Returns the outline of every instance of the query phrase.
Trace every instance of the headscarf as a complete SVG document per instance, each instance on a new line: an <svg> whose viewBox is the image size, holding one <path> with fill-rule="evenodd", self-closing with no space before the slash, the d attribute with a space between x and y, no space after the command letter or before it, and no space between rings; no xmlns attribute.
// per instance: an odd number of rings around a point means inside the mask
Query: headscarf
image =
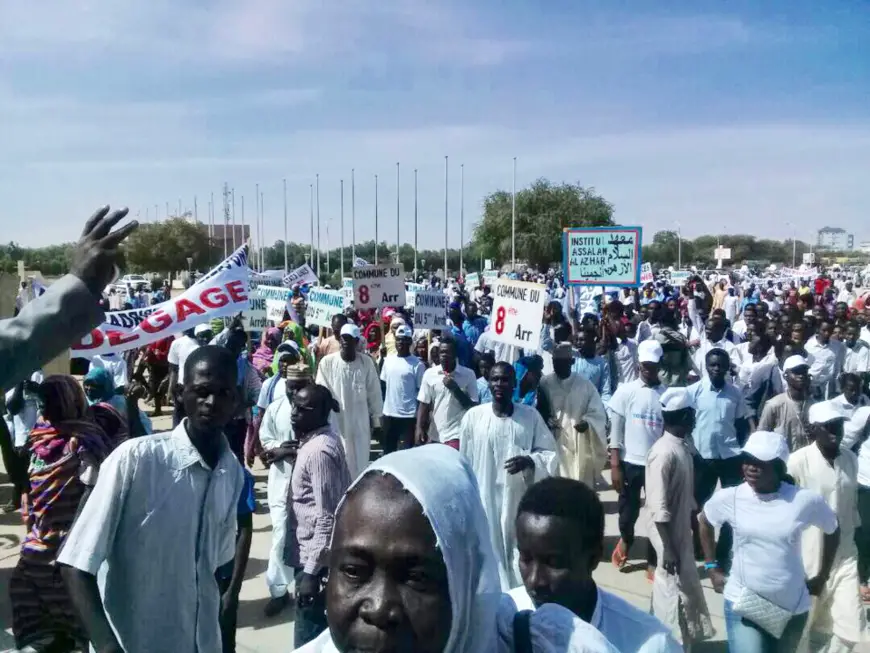
<svg viewBox="0 0 870 653"><path fill-rule="evenodd" d="M109 404L100 402L89 407L89 412L91 417L96 424L102 429L110 443L115 446L128 439L129 435L128 421L116 408Z"/></svg>
<svg viewBox="0 0 870 653"><path fill-rule="evenodd" d="M113 375L106 368L91 366L83 381L85 382L94 385L99 393L96 400L88 399L89 404L93 404L101 402L109 402L115 394L115 388Z"/></svg>
<svg viewBox="0 0 870 653"><path fill-rule="evenodd" d="M520 384L523 379L529 372L535 372L540 375L543 370L543 358L536 354L529 356L525 356L519 359L514 365L516 376L516 384L513 396L513 401L517 403L521 403L528 406L535 406L538 393L537 390L530 391L521 396Z"/></svg>
<svg viewBox="0 0 870 653"><path fill-rule="evenodd" d="M252 363L254 367L259 373L263 374L267 368L271 367L274 357L274 350L281 341L281 331L277 328L273 327L266 330L262 336L260 345L254 353L252 357Z"/></svg>
<svg viewBox="0 0 870 653"><path fill-rule="evenodd" d="M314 362L311 353L308 349L308 340L305 334L304 328L299 324L293 321L289 321L282 324L283 329L284 341L292 340L298 345L301 357L313 370ZM277 364L273 362L273 370L277 371Z"/></svg>
<svg viewBox="0 0 870 653"><path fill-rule="evenodd" d="M210 329L213 335L216 336L222 332L225 328L225 323L223 318L215 318L210 321Z"/></svg>

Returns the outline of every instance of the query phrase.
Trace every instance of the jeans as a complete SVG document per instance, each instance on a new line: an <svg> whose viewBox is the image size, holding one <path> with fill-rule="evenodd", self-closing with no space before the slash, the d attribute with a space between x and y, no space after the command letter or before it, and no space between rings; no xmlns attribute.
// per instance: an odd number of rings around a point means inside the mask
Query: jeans
<svg viewBox="0 0 870 653"><path fill-rule="evenodd" d="M635 540L635 528L641 509L641 493L645 485L645 466L637 465L622 461L623 475L623 488L618 497L618 521L620 536L625 544L627 554ZM654 548L648 543L647 552L647 561L650 566L656 566L656 554Z"/></svg>
<svg viewBox="0 0 870 653"><path fill-rule="evenodd" d="M414 446L414 435L416 423L416 417L404 418L389 416L383 416L384 426L383 433L384 431L383 451L384 455L397 451L399 449L406 449Z"/></svg>
<svg viewBox="0 0 870 653"><path fill-rule="evenodd" d="M870 487L858 486L858 510L862 525L857 529L855 535L855 540L858 551L858 571L859 579L862 584L866 584L870 579Z"/></svg>
<svg viewBox="0 0 870 653"><path fill-rule="evenodd" d="M797 650L809 613L794 615L788 623L781 637L776 639L759 627L734 612L732 602L726 599L724 603L724 614L726 626L729 651L733 653L793 653Z"/></svg>
<svg viewBox="0 0 870 653"><path fill-rule="evenodd" d="M300 606L297 600L294 622L294 647L297 649L315 639L328 628L326 614L325 591L321 591L312 605ZM302 568L296 568L296 586L299 587Z"/></svg>
<svg viewBox="0 0 870 653"><path fill-rule="evenodd" d="M695 499L699 510L703 509L704 505L712 496L719 481L723 488L734 487L743 483L741 455L725 459L704 459L698 456L693 456L694 472L694 489ZM724 574L729 574L733 536L731 525L726 523L722 526L716 548L716 557ZM693 514L692 519L693 538L696 557L702 557L698 531L697 514Z"/></svg>

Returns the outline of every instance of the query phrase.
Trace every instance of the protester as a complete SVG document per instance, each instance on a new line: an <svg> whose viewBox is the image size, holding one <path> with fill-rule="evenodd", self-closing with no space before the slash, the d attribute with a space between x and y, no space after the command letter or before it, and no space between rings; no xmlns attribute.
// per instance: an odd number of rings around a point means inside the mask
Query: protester
<svg viewBox="0 0 870 653"><path fill-rule="evenodd" d="M426 370L422 378L418 401L415 440L418 445L430 442L440 442L456 449L460 448L460 434L462 421L467 411L478 402L477 382L474 373L469 369L458 364L456 345L452 338L443 337L438 347L440 363Z"/></svg>
<svg viewBox="0 0 870 653"><path fill-rule="evenodd" d="M157 417L162 415L162 408L166 398L163 383L168 377L169 369L168 354L174 339L170 336L147 345L143 353L143 360L148 370L148 386L155 408L153 416Z"/></svg>
<svg viewBox="0 0 870 653"><path fill-rule="evenodd" d="M10 578L9 595L12 611L12 628L18 649L69 651L84 646L87 638L74 610L55 560L69 533L78 510L87 499L97 479L100 465L114 446L106 434L88 415L88 404L81 388L72 376L54 375L46 378L35 390L40 407L40 418L28 438L30 461L28 476L29 497L23 515L27 531L18 563Z"/></svg>
<svg viewBox="0 0 870 653"><path fill-rule="evenodd" d="M844 349L843 372L849 372L859 374L862 379L866 379L870 370L870 345L862 339L860 339L860 328L857 322L852 321L847 324L845 332Z"/></svg>
<svg viewBox="0 0 870 653"><path fill-rule="evenodd" d="M638 346L640 378L636 381L620 386L608 406L611 423L609 446L611 476L614 489L619 494L618 505L620 539L613 551L612 562L618 569L623 569L627 563L628 555L635 538L635 525L639 516L647 456L652 444L662 435L663 427L660 398L666 388L660 383L659 365L663 355L662 346L655 340L646 340ZM652 573L654 558L652 550L647 550L648 574Z"/></svg>
<svg viewBox="0 0 870 653"><path fill-rule="evenodd" d="M413 447L416 424L417 398L421 388L426 368L417 356L411 354L412 332L408 326L400 324L395 333L396 353L381 358L380 380L385 383L384 402L384 438L383 447L384 455L391 453L399 448Z"/></svg>
<svg viewBox="0 0 870 653"><path fill-rule="evenodd" d="M397 452L376 461L348 491L337 511L332 541L326 597L328 630L297 653L348 653L365 650L402 650L438 653L511 653L522 650L514 635L515 604L501 595L496 563L474 474L467 460L447 447L430 446ZM534 653L552 652L577 653L616 652L602 635L561 606L546 605L529 617L530 645L525 649ZM408 580L408 574L421 577L420 583ZM408 583L414 583L414 591L402 591Z"/></svg>
<svg viewBox="0 0 870 653"><path fill-rule="evenodd" d="M541 393L545 395L552 414L550 425L555 439L558 463L557 475L581 481L593 489L607 458L606 424L607 420L604 404L591 382L572 371L573 355L570 343L559 343L553 349L553 361L554 373L543 377L541 381Z"/></svg>
<svg viewBox="0 0 870 653"><path fill-rule="evenodd" d="M478 480L482 502L487 515L490 533L497 557L502 589L507 590L520 584L516 547L514 520L518 503L525 489L536 479L554 474L557 470L556 447L553 437L540 415L534 408L513 402L512 398L516 383L514 369L505 363L497 363L490 374L490 387L493 397L492 403L472 408L463 416L459 435L460 450L467 458Z"/></svg>
<svg viewBox="0 0 870 653"><path fill-rule="evenodd" d="M806 346L810 366L809 371L811 386L811 395L814 400L821 401L833 398L837 393L837 379L842 371L845 357L845 348L843 344L831 338L833 325L829 319L825 318L819 323L816 335L807 341Z"/></svg>
<svg viewBox="0 0 870 653"><path fill-rule="evenodd" d="M836 514L840 532L838 545L825 583L821 587L811 613L808 626L812 651L850 651L861 641L866 621L860 598L860 586L855 532L858 525L858 459L852 451L841 449L845 417L830 401L812 405L809 412L812 443L793 453L788 460L788 471L799 487L819 493ZM822 573L825 541L819 528L811 528L802 536L801 545L804 569L810 579Z"/></svg>
<svg viewBox="0 0 870 653"><path fill-rule="evenodd" d="M29 379L19 382L5 394L5 411L3 416L8 432L8 437L3 444L4 454L3 460L6 471L13 483L13 500L3 508L6 512L20 509L22 496L28 489L26 481L30 458L28 447L28 438L37 421L39 413L37 391L45 376L40 369L31 374Z"/></svg>
<svg viewBox="0 0 870 653"><path fill-rule="evenodd" d="M294 641L297 646L302 646L315 638L328 628L325 616L326 605L323 585L327 570L327 556L339 502L350 485L351 480L341 439L330 424L330 414L340 408L326 387L309 384L297 390L292 399L292 429L298 438L294 452L296 459L289 486L291 505L287 530L287 563L295 570L297 603L294 619Z"/></svg>
<svg viewBox="0 0 870 653"><path fill-rule="evenodd" d="M810 388L809 365L806 358L798 355L791 355L783 362L783 370L786 383L786 391L768 401L764 407L757 429L764 431L773 431L785 436L790 451L794 451L808 444L807 414L810 406L814 403L810 396Z"/></svg>
<svg viewBox="0 0 870 653"><path fill-rule="evenodd" d="M341 312L331 317L331 326L332 334L326 338L322 338L315 348L314 353L317 365L327 356L333 354L338 353L341 349L339 340L340 334L344 326L348 324L348 317Z"/></svg>
<svg viewBox="0 0 870 653"><path fill-rule="evenodd" d="M650 540L659 562L654 574L652 596L652 611L688 649L694 643L710 638L714 633L695 562L692 534L692 519L696 504L692 492L695 474L688 438L696 425L694 403L691 389L670 388L661 395L661 408L664 427L663 435L651 447L647 458L645 476L646 505L654 527L650 532Z"/></svg>
<svg viewBox="0 0 870 653"><path fill-rule="evenodd" d="M357 478L368 465L372 436L381 439L381 420L383 412L383 402L378 374L374 361L367 354L359 354L357 350L360 338L359 328L352 324L345 324L340 330L340 352L326 355L320 362L317 370L316 383L327 387L339 403L340 411L333 420L342 439L352 479Z"/></svg>
<svg viewBox="0 0 870 653"><path fill-rule="evenodd" d="M659 309L660 325L651 331L654 335L650 338L660 345L662 352L658 362L660 382L666 387L683 387L688 385L689 375L693 368L692 357L690 352L688 339L677 329L677 321L678 317L676 311L664 309ZM639 346L638 351L638 361L642 362Z"/></svg>
<svg viewBox="0 0 870 653"><path fill-rule="evenodd" d="M83 381L83 388L89 404L105 403L116 409L120 414L126 418L127 414L127 407L126 402L123 396L117 393L114 380L109 370L100 367L96 367L89 370Z"/></svg>
<svg viewBox="0 0 870 653"><path fill-rule="evenodd" d="M287 369L285 392L268 406L260 426L259 437L263 451L262 458L269 468L267 487L267 499L272 527L272 541L266 573L266 581L271 599L264 608L266 617L274 617L290 604L290 597L288 592L292 571L286 568L284 561L288 513L288 494L294 459L298 448L298 440L292 426L292 404L294 396L303 388L314 382L311 373L305 365L298 364Z"/></svg>
<svg viewBox="0 0 870 653"><path fill-rule="evenodd" d="M185 331L173 341L170 347L167 358L169 366L169 381L168 394L173 402L173 429L177 426L185 416L182 398L184 383L184 372L186 361L190 354L201 346L196 337L198 331L201 334L210 330L207 324L201 324L194 328Z"/></svg>
<svg viewBox="0 0 870 653"><path fill-rule="evenodd" d="M236 389L237 366L235 357L224 347L205 346L190 354L185 364L183 399L187 418L171 432L126 441L103 462L97 484L77 520L57 561L64 565L63 578L92 645L98 651L176 652L217 651L222 647L219 624L220 596L214 576L220 566L234 559L238 499L245 483L242 469L223 435L239 401ZM108 564L104 587L98 588L96 575L105 560Z"/></svg>
<svg viewBox="0 0 870 653"><path fill-rule="evenodd" d="M759 431L751 434L744 447L743 484L718 490L705 505L699 517L700 534L705 558L705 567L716 592L724 594L726 623L729 649L743 653L792 653L796 651L808 617L812 595L817 595L828 579L839 537L836 515L818 493L797 488L785 471L790 448L784 435L767 431ZM807 580L801 559L801 533L812 526L820 527L826 534L823 549L823 563L819 575ZM716 557L715 528L730 523L734 533L733 562L727 580Z"/></svg>
<svg viewBox="0 0 870 653"><path fill-rule="evenodd" d="M236 404L236 413L225 428L225 434L233 451L243 451L249 432L253 437L252 420L252 408L256 406L262 389L262 380L254 365L250 361L246 352L248 341L248 336L242 325L240 316L236 316L228 328L213 339L212 343L226 347L236 359L237 367L237 391L239 395L239 400Z"/></svg>
<svg viewBox="0 0 870 653"><path fill-rule="evenodd" d="M565 607L585 622L592 625L623 653L678 653L683 650L669 635L663 623L595 584L592 575L603 557L605 528L604 508L594 490L579 481L562 478L549 478L540 481L530 487L523 496L517 509L516 524L519 566L524 585L509 591L519 610L530 610L552 603Z"/></svg>
<svg viewBox="0 0 870 653"><path fill-rule="evenodd" d="M492 396L489 387L489 377L492 369L495 364L495 358L492 352L486 352L477 356L477 371L479 375L477 381L478 403L482 404L492 402ZM572 354L572 362L573 360L573 352Z"/></svg>
<svg viewBox="0 0 870 653"><path fill-rule="evenodd" d="M595 330L583 329L576 335L576 342L578 355L574 362L572 371L590 381L605 404L609 402L612 395L612 384L610 367L606 358L596 354L597 340Z"/></svg>

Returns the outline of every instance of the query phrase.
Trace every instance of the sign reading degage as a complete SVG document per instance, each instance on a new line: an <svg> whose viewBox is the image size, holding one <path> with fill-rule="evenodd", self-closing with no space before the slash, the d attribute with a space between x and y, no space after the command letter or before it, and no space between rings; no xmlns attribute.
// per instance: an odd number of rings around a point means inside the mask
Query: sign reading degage
<svg viewBox="0 0 870 653"><path fill-rule="evenodd" d="M566 283L570 285L589 285L636 286L640 284L641 227L606 227L604 228L570 228L564 230L563 247L564 268L566 272Z"/></svg>
<svg viewBox="0 0 870 653"><path fill-rule="evenodd" d="M491 329L495 339L533 352L538 350L544 309L547 300L546 287L542 285L504 279L500 279L494 286Z"/></svg>
<svg viewBox="0 0 870 653"><path fill-rule="evenodd" d="M446 328L447 306L447 297L444 292L437 290L432 291L416 292L414 299L414 315L413 320L415 330L419 330L442 329Z"/></svg>
<svg viewBox="0 0 870 653"><path fill-rule="evenodd" d="M383 265L359 267L352 270L354 285L354 300L355 308L360 309L391 307L401 307L405 305L405 286L403 265Z"/></svg>
<svg viewBox="0 0 870 653"><path fill-rule="evenodd" d="M337 314L342 312L344 307L344 296L342 292L338 290L312 289L308 295L308 302L306 310L306 324L324 327L330 327L332 317Z"/></svg>

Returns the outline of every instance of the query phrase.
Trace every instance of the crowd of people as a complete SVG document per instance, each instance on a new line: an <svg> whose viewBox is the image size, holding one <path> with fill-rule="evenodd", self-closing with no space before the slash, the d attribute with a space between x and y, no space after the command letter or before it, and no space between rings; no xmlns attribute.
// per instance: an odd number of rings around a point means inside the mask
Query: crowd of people
<svg viewBox="0 0 870 653"><path fill-rule="evenodd" d="M549 651L676 653L714 635L701 579L724 595L728 649L737 653L852 650L865 635L864 601L870 593L870 398L870 311L846 279L691 278L679 287L662 280L639 287L579 294L562 284L558 273L512 275L545 285L548 295L537 349L523 350L501 341L490 327L491 287L441 284L449 300L447 328L426 332L414 328L413 312L402 307L365 312L348 309L331 317L331 329L305 328L305 294L296 287L284 321L252 338L239 318L206 323L128 354L95 356L82 383L68 375L44 375L38 367L104 317L97 301L115 271L117 245L136 225L110 231L126 213L103 209L87 224L72 272L0 326L0 383L6 390L3 457L28 531L9 587L16 646L25 651L74 651L89 643L99 653L234 651L238 603L253 536L254 466L268 466L266 500L272 527L266 579L269 619L294 606L294 647L306 653L368 651L454 653ZM646 612L597 585L592 574L604 560L627 573L633 552L643 558L653 597ZM600 492L610 484L618 494L619 542L607 551ZM156 434L141 407L147 400L158 414L171 403L173 430ZM642 511L649 515L648 543L635 536ZM66 333L45 328L63 310Z"/></svg>

